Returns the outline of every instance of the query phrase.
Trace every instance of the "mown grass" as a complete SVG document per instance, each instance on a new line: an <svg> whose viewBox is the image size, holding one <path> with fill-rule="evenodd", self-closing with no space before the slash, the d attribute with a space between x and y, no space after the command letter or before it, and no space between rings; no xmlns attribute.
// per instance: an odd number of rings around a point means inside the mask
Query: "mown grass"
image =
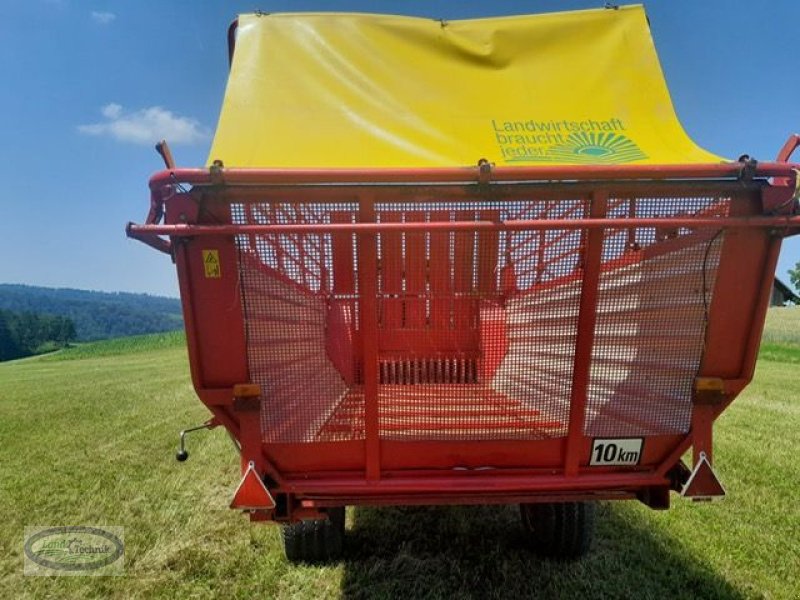
<svg viewBox="0 0 800 600"><path fill-rule="evenodd" d="M796 346L800 347L800 307L772 307L768 311L762 338L762 344L779 344Z"/></svg>
<svg viewBox="0 0 800 600"><path fill-rule="evenodd" d="M181 465L174 461L178 429L203 421L208 416L191 391L185 350L178 339L155 338L99 343L49 356L0 365L0 504L5 509L0 525L0 597L162 598L187 597L338 598L579 598L797 598L800 587L800 512L796 496L800 486L800 401L800 386L794 371L800 352L787 338L765 344L754 382L721 419L717 426L716 466L729 492L728 498L715 504L695 504L675 498L670 512L654 512L636 503L602 503L594 548L583 561L567 564L538 559L524 549L515 508L482 507L349 509L347 559L328 567L290 566L283 557L278 528L253 525L226 507L239 475L233 446L221 430L198 434L189 441L191 460ZM25 525L117 525L125 527L126 567L122 577L25 577L22 573L22 539ZM800 319L772 319L765 335L800 336Z"/></svg>
<svg viewBox="0 0 800 600"><path fill-rule="evenodd" d="M93 342L74 344L46 356L42 356L40 360L49 361L56 361L124 355L140 352L150 352L160 349L181 347L185 346L185 334L181 331L171 331L162 333L138 335Z"/></svg>

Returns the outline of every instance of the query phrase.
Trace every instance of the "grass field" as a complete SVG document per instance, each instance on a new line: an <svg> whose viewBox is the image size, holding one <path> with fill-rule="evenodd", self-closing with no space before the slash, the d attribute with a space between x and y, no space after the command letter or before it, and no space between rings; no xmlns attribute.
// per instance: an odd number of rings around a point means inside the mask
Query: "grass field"
<svg viewBox="0 0 800 600"><path fill-rule="evenodd" d="M348 510L347 560L328 567L293 567L284 560L277 527L257 526L226 508L239 475L234 449L221 428L190 439L191 460L181 465L174 461L178 430L201 422L208 416L191 389L182 337L172 334L86 345L52 355L0 365L0 535L0 597L236 598L530 598L800 598L800 460L800 385L796 371L800 356L800 308L772 310L755 381L724 415L717 425L716 466L730 495L720 503L696 504L676 498L669 512L654 512L634 502L601 504L594 547L585 560L565 564L538 559L523 548L516 510L485 507L434 509L413 508ZM25 577L22 573L23 527L30 525L78 525L82 523L125 527L125 574L120 577Z"/></svg>

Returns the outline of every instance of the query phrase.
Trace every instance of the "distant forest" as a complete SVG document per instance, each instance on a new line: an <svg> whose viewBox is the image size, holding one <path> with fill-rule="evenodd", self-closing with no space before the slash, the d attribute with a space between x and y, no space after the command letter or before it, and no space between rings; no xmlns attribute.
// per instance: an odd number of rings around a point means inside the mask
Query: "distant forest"
<svg viewBox="0 0 800 600"><path fill-rule="evenodd" d="M65 346L76 338L76 331L73 321L66 317L50 315L39 315L31 312L15 313L10 311L0 310L0 361L9 360L49 351Z"/></svg>
<svg viewBox="0 0 800 600"><path fill-rule="evenodd" d="M56 316L68 319L73 323L77 341L86 341L168 331L182 328L183 324L179 299L142 294L98 292L64 288L48 288L11 284L0 284L0 310L9 311L17 314L30 313L41 316Z"/></svg>

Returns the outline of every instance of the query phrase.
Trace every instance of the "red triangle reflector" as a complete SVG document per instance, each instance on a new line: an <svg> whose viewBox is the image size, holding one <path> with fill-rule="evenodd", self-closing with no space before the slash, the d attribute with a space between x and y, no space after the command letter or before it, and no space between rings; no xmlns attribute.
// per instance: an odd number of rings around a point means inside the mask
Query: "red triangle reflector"
<svg viewBox="0 0 800 600"><path fill-rule="evenodd" d="M248 510L258 510L271 509L275 507L275 503L274 499L258 474L254 467L254 463L250 462L246 471L240 483L235 492L230 507L235 509Z"/></svg>
<svg viewBox="0 0 800 600"><path fill-rule="evenodd" d="M722 498L726 494L724 488L715 474L711 466L706 457L705 453L701 453L700 458L683 488L681 492L682 496L691 498L695 500L705 500Z"/></svg>

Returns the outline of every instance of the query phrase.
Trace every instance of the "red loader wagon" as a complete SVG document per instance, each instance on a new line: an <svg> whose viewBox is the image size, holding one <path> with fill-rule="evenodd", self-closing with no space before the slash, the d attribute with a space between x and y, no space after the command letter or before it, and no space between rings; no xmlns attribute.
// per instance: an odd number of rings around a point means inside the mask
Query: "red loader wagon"
<svg viewBox="0 0 800 600"><path fill-rule="evenodd" d="M224 426L240 445L242 477L231 504L255 520L283 523L286 554L291 560L318 561L341 554L346 505L518 504L533 547L545 555L574 558L588 549L595 500L636 499L655 509L668 508L671 490L696 499L725 494L712 469L712 423L751 380L782 238L798 232L798 166L787 162L800 137L791 137L774 163L721 159L693 145L675 118L643 11L636 6L548 15L452 22L402 17L338 14L242 15L230 30L231 75L207 169L176 168L165 143L158 146L168 168L150 179L151 209L144 225L129 224L127 234L171 255L178 271L193 384L213 416L203 427ZM681 459L692 448L691 469Z"/></svg>

